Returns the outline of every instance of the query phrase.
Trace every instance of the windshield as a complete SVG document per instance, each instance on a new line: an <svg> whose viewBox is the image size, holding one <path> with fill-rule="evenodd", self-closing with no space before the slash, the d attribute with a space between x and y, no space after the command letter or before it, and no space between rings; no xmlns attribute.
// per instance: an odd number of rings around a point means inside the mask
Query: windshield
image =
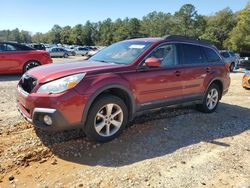
<svg viewBox="0 0 250 188"><path fill-rule="evenodd" d="M135 41L126 41L122 42L119 42L112 45L102 50L91 58L90 59L90 60L97 61L113 63L120 64L129 64L131 63L138 57L152 44L151 42Z"/></svg>

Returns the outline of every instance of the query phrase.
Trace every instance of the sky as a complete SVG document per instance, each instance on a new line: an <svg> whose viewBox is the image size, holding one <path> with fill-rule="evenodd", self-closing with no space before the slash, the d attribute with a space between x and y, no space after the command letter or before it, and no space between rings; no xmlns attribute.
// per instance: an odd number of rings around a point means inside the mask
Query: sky
<svg viewBox="0 0 250 188"><path fill-rule="evenodd" d="M147 14L154 11L160 11L173 13L179 10L182 5L185 4L190 3L194 5L199 14L206 15L211 15L218 11L228 7L230 7L234 12L243 9L249 0L170 0L7 0L0 3L0 30L7 29L13 29L18 28L21 30L26 30L33 33L38 32L47 32L52 28L54 24L59 24L60 26L64 26L68 25L73 26L77 24L84 24L88 19L92 22L96 22L104 20L107 18L114 20L118 18L135 17L140 19Z"/></svg>

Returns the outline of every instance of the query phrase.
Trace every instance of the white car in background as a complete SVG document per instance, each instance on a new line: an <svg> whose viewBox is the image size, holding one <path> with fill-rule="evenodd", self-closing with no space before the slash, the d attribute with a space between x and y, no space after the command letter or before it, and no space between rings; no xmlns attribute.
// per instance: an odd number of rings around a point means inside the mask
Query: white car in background
<svg viewBox="0 0 250 188"><path fill-rule="evenodd" d="M233 52L225 50L221 50L220 52L221 56L225 59L226 63L229 64L230 68L230 72L231 72L235 71L233 70L237 68L239 61L239 57L237 57L237 55Z"/></svg>
<svg viewBox="0 0 250 188"><path fill-rule="evenodd" d="M75 53L75 55L80 55L84 56L87 55L90 50L90 48L86 47L76 47L74 51Z"/></svg>

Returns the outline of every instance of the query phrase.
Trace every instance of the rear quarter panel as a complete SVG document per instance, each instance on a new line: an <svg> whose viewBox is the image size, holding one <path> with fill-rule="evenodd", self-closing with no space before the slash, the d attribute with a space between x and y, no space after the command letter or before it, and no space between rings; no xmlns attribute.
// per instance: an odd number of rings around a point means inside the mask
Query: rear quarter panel
<svg viewBox="0 0 250 188"><path fill-rule="evenodd" d="M225 65L226 64L221 62L219 63L215 63L211 65L211 73L209 74L207 74L206 79L205 78L202 90L204 94L205 93L210 85L213 81L218 80L223 84L223 92L227 91L230 85L230 73L227 69Z"/></svg>

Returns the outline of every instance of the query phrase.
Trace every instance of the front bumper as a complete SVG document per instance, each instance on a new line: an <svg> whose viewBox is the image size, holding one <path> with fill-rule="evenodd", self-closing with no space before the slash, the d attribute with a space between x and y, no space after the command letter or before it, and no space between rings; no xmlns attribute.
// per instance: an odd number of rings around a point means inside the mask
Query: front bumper
<svg viewBox="0 0 250 188"><path fill-rule="evenodd" d="M25 119L29 122L36 126L37 128L51 130L57 131L58 130L64 130L68 129L73 128L78 125L70 125L67 121L62 114L55 109L45 108L36 108L33 110L32 119L26 114L25 115L25 111L19 102L17 106L18 108L18 110ZM45 115L48 115L52 120L52 124L50 125L46 124L43 119Z"/></svg>
<svg viewBox="0 0 250 188"><path fill-rule="evenodd" d="M23 115L25 119L31 123L36 127L42 129L57 131L58 130L65 130L75 128L82 124L83 113L84 109L87 99L86 97L80 95L75 91L73 89L57 95L43 94L43 95L35 93L28 94L23 92L18 87L17 92L17 107L19 112ZM44 122L44 116L47 115L52 119L52 123L53 124L49 125Z"/></svg>

